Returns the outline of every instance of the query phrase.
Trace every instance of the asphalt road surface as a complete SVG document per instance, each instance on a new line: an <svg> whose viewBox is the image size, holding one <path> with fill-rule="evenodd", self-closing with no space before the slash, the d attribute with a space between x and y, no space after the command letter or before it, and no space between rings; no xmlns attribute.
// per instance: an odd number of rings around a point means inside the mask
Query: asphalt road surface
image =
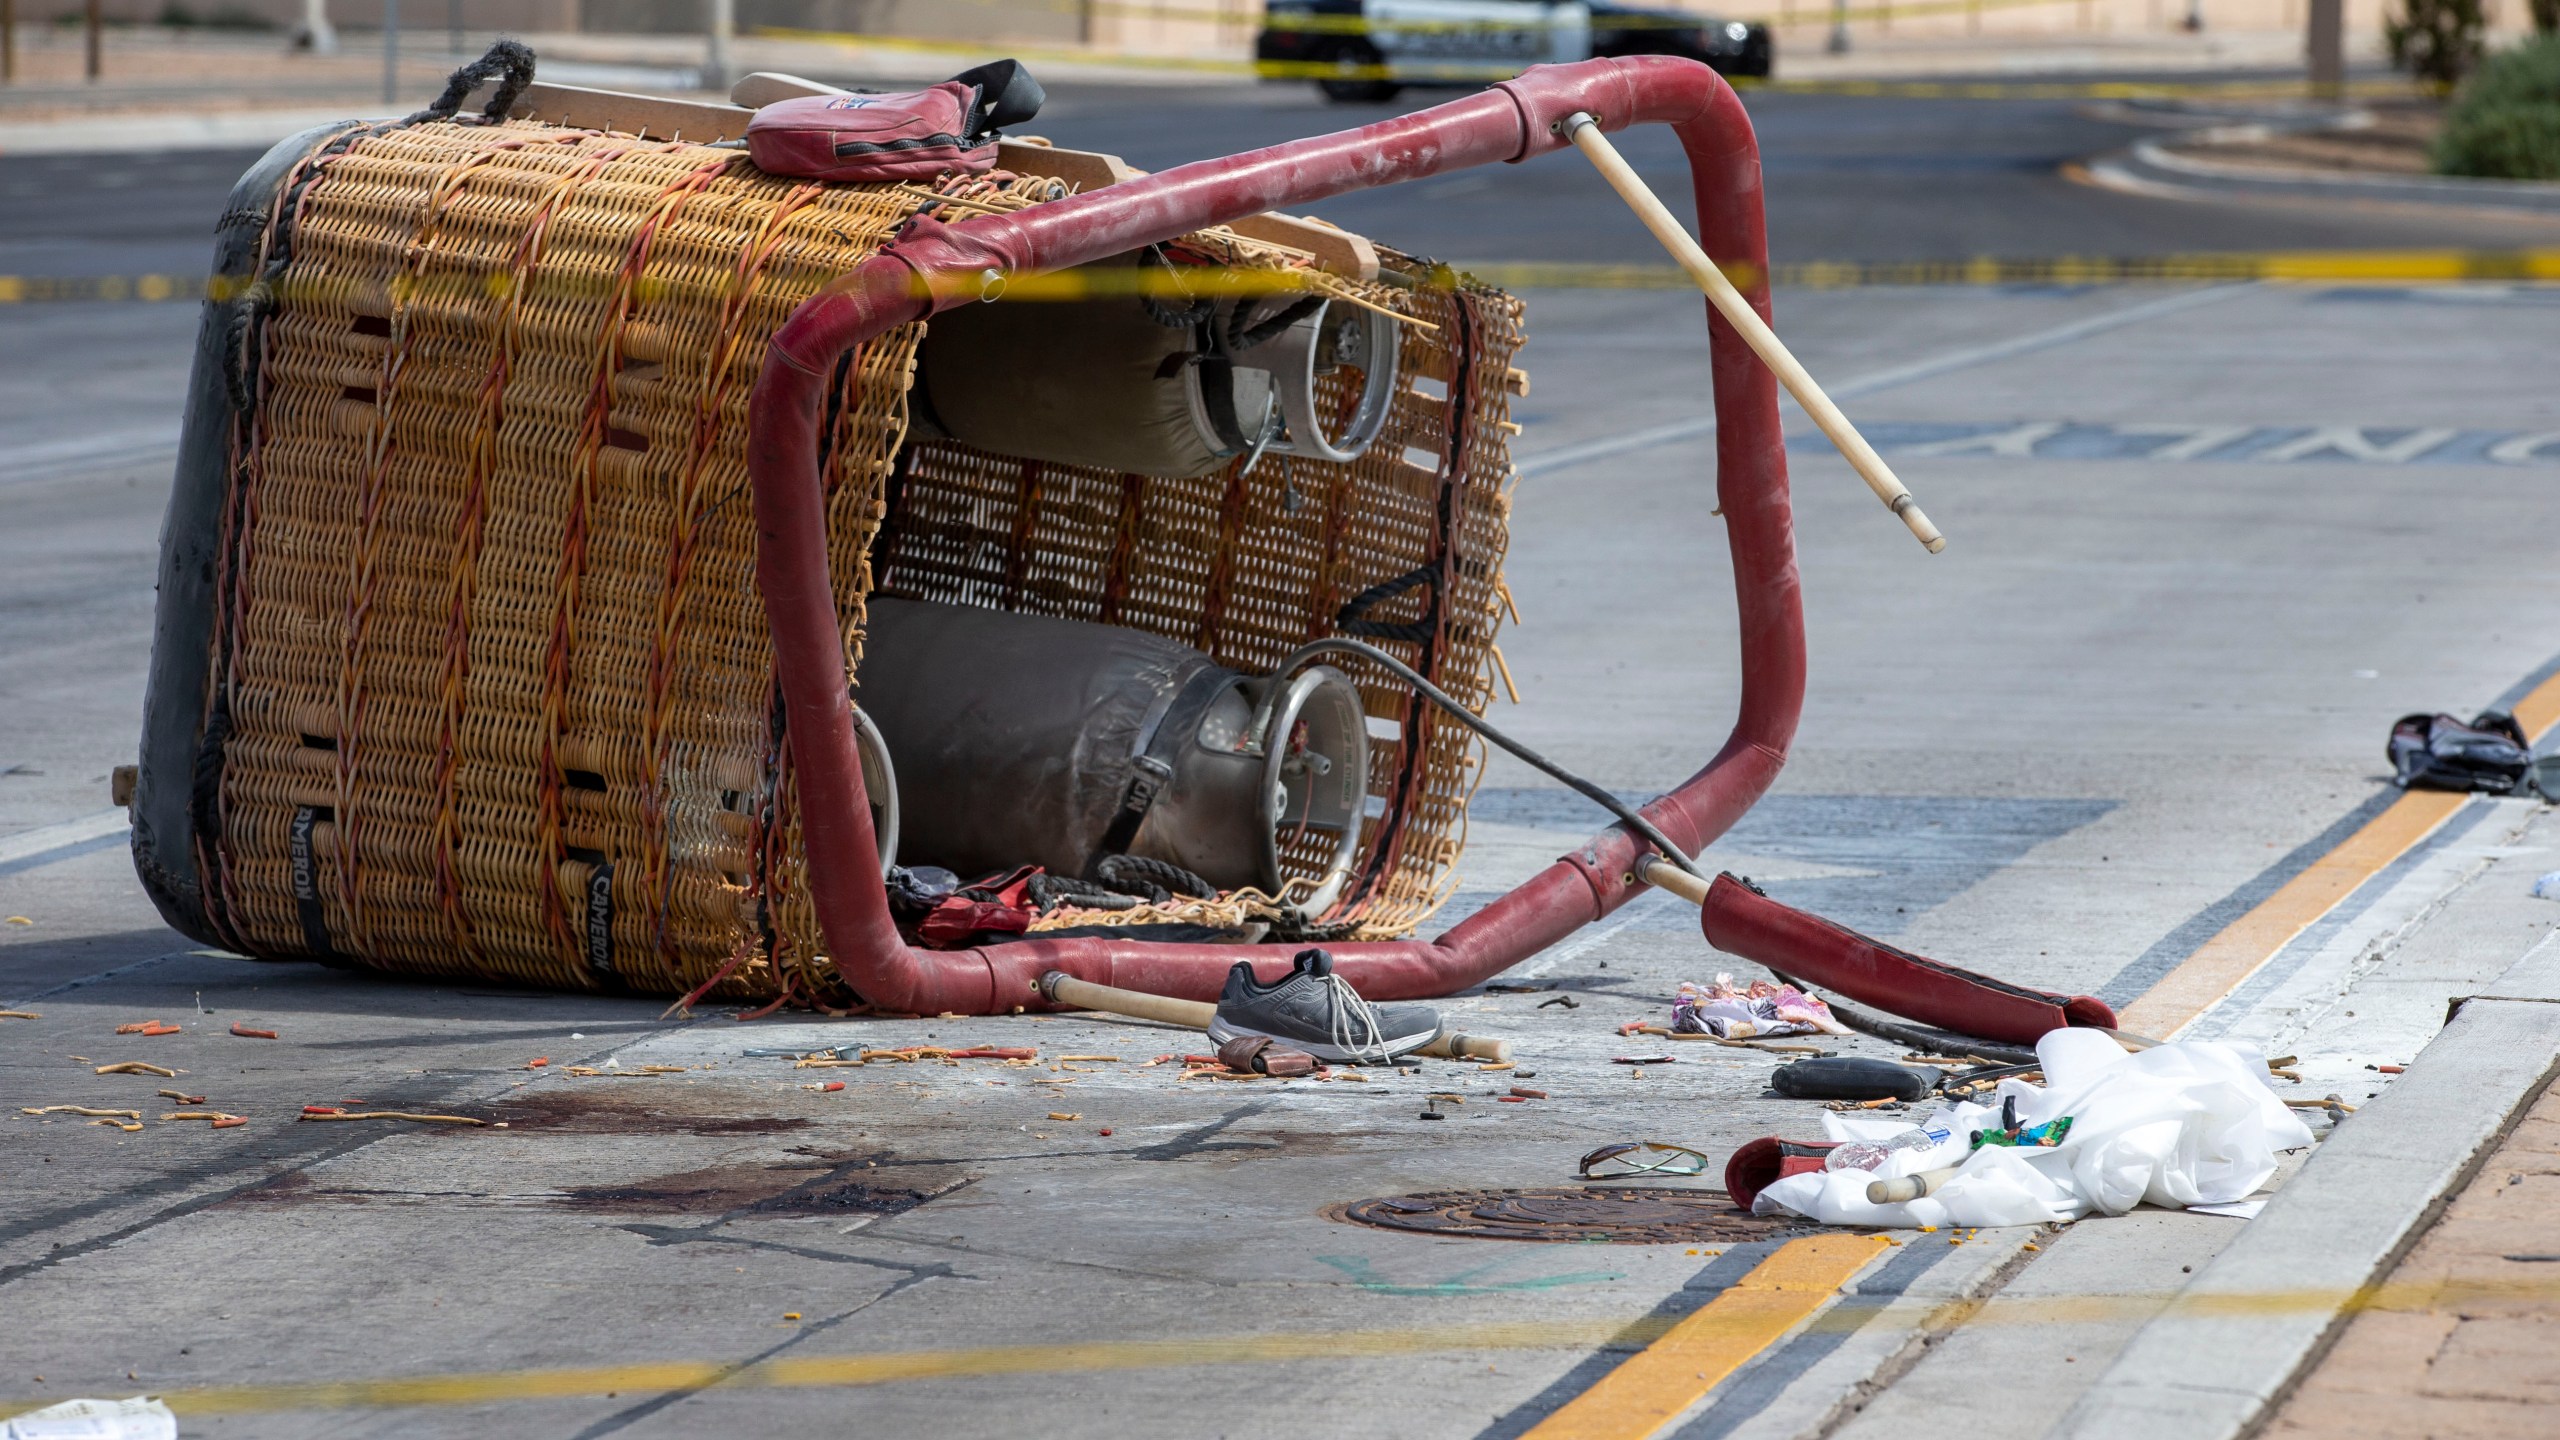
<svg viewBox="0 0 2560 1440"><path fill-rule="evenodd" d="M1767 1244L1548 1246L1409 1237L1325 1219L1335 1203L1433 1188L1556 1184L1601 1141L1672 1139L1717 1153L1754 1135L1815 1133L1818 1113L1761 1095L1768 1057L1724 1051L1631 1075L1613 1030L1722 966L1679 905L1657 896L1522 967L1554 992L1455 998L1462 1028L1511 1036L1550 1101L1497 1107L1498 1079L1442 1067L1361 1085L1188 1087L1136 1064L1182 1038L1089 1019L828 1024L661 1020L653 1003L429 986L202 954L158 926L114 840L1 874L0 1002L43 1017L0 1021L0 1406L98 1393L222 1391L189 1409L186 1434L665 1436L841 1426L954 1433L1519 1436L1767 1255ZM1778 327L1888 454L1954 543L1926 557L1807 427L1792 449L1813 668L1805 721L1779 789L1709 856L1845 923L2027 983L2129 998L2198 943L2197 921L2380 793L2384 734L2403 711L2481 707L2539 675L2560 645L2560 588L2547 561L2560 442L2548 289L2234 286L1782 292ZM1534 292L1510 576L1525 619L1503 642L1524 703L1496 717L1595 779L1639 794L1678 781L1720 744L1735 699L1729 574L1709 496L1703 325L1694 301L1654 292ZM157 529L194 311L139 304L0 307L0 839L105 811L107 771L134 753ZM2447 223L2146 202L2072 185L2056 167L2140 131L2067 104L1781 98L1757 99L1779 258L1905 258L2517 240ZM183 271L245 155L0 160L0 273ZM1571 155L1322 207L1338 222L1447 259L1655 259L1643 235ZM1366 118L1281 89L1062 95L1043 130L1150 168ZM2034 1436L2123 1331L2100 1319L2061 1335L2009 1330L1897 1411L1900 1432ZM1833 1434L1857 1385L1858 1337L1829 1331L1780 1347L1665 1434ZM1462 912L1597 828L1586 804L1505 762L1477 799ZM1127 1062L997 1086L975 1069L871 1067L834 1095L750 1049L927 1041L1125 1054ZM157 1015L185 1026L149 1053L255 1123L219 1133L40 1122L18 1105L159 1103L82 1063L142 1054L112 1026ZM2157 1213L2075 1229L2024 1274L2089 1288L2210 1256L2231 1222ZM1997 1253L1930 1242L1865 1281L1873 1309L1985 1283ZM395 1133L288 1122L298 1104L351 1100L509 1116L508 1131ZM472 1375L436 1389L287 1394L221 1387ZM2325 1084L2407 1053L2370 1034L2320 1056ZM577 1080L565 1065L693 1066L655 1079ZM1431 1089L1465 1093L1452 1122L1416 1120ZM1628 149L1666 184L1677 156L1643 138ZM2416 915L2433 870L2392 893ZM1983 1387L2039 1393L1984 1410ZM2466 829L2476 850L2523 822ZM234 1019L285 1038L232 1040Z"/></svg>
<svg viewBox="0 0 2560 1440"><path fill-rule="evenodd" d="M2500 220L2169 204L2096 189L2063 178L2062 166L2212 113L2067 100L1952 101L1766 93L1746 99L1763 148L1773 257L1781 262L2155 254L2203 250L2529 244L2537 231ZM204 236L228 189L255 152L182 151L138 156L0 156L0 274L183 273L203 263ZM1659 252L1584 164L1494 167L1336 201L1325 208L1340 223L1447 260L1659 261ZM1061 85L1032 130L1074 147L1108 150L1150 170L1360 124L1448 99L1453 92L1410 91L1393 106L1327 105L1307 86L1105 89ZM1688 194L1683 165L1669 133L1654 127L1618 141L1651 184L1685 208Z"/></svg>

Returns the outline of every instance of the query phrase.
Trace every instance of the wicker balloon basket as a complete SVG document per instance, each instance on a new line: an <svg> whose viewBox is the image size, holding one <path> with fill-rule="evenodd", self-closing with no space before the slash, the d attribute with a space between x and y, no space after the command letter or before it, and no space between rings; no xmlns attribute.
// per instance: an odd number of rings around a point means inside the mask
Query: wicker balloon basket
<svg viewBox="0 0 2560 1440"><path fill-rule="evenodd" d="M920 211L945 219L1049 204L1092 182L1090 171L1010 145L997 172L935 183L815 184L766 176L739 149L576 117L335 127L290 140L241 182L219 243L226 289L209 307L170 531L135 843L143 875L173 924L251 957L316 959L422 976L682 994L728 970L713 994L859 1004L828 956L808 893L796 790L756 567L746 448L748 400L771 335L804 299L881 248ZM1378 439L1350 463L1270 455L1178 479L1017 458L909 431L921 323L884 333L844 365L823 434L832 574L849 664L858 657L873 594L1131 627L1256 672L1335 629L1364 592L1361 632L1478 710L1493 698L1522 308L1514 298L1383 248L1364 266L1246 227L1200 231L1164 247L1167 263L1241 270L1401 317L1399 381ZM1347 660L1371 721L1370 800L1350 884L1309 932L1365 940L1405 935L1449 894L1479 745L1388 677ZM1291 877L1312 877L1328 857L1315 846L1283 853ZM1255 894L1219 899L1250 919Z"/></svg>

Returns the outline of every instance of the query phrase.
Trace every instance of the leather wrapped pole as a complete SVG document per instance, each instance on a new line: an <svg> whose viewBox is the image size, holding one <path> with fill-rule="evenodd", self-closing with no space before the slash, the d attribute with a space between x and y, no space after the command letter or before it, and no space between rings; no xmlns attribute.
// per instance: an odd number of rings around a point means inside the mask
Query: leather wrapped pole
<svg viewBox="0 0 2560 1440"><path fill-rule="evenodd" d="M1777 970L1798 982L1816 986L1930 1026L2010 1044L2032 1046L2048 1031L2074 1025L2113 1030L2118 1019L2102 1000L2032 990L1909 953L1771 899L1730 873L1713 882L1701 911L1705 938L1717 949Z"/></svg>
<svg viewBox="0 0 2560 1440"><path fill-rule="evenodd" d="M1587 111L1610 131L1653 122L1672 126L1690 163L1702 241L1712 254L1750 267L1752 307L1769 312L1760 166L1751 126L1734 92L1703 64L1648 55L1542 67L1471 97L1377 124L1187 166L1008 214L913 222L897 242L805 301L773 339L751 404L749 450L758 533L758 579L773 634L802 809L810 891L832 955L848 982L878 1007L922 1013L994 1013L1042 1003L1035 984L1046 971L1157 994L1213 999L1232 963L1249 958L1269 977L1287 971L1294 946L1187 946L1093 937L934 953L905 946L889 913L858 764L843 647L827 555L819 435L828 381L839 358L887 330L990 292L1012 274L1076 266L1280 207L1563 148L1565 117ZM1730 540L1740 626L1741 698L1735 729L1706 766L1643 813L1692 854L1728 829L1767 789L1783 764L1801 709L1805 669L1801 602L1775 380L1720 317L1708 315L1716 438L1716 497ZM1621 825L1605 831L1436 940L1330 946L1342 974L1373 1000L1433 997L1482 981L1611 911L1642 887L1632 870L1643 845Z"/></svg>

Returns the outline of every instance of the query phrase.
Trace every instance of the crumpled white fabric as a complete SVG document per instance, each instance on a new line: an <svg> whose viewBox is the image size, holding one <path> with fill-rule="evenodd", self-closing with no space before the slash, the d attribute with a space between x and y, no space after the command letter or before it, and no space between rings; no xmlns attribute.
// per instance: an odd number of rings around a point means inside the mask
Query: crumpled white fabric
<svg viewBox="0 0 2560 1440"><path fill-rule="evenodd" d="M75 1399L0 1421L0 1440L176 1440L177 1430L174 1413L156 1397L138 1396L121 1400Z"/></svg>
<svg viewBox="0 0 2560 1440"><path fill-rule="evenodd" d="M2105 1034L2086 1029L2057 1029L2037 1043L2046 1085L2005 1080L1989 1105L1958 1102L1924 1123L1952 1133L1933 1149L1897 1151L1878 1169L1812 1173L1779 1179L1757 1196L1755 1213L1791 1213L1825 1223L1885 1227L2022 1225L2125 1213L2142 1202L2172 1208L2237 1201L2256 1191L2275 1171L2279 1152L2312 1144L2311 1132L2276 1095L2262 1056L2251 1046L2219 1042L2176 1042L2129 1054ZM2047 1148L1984 1147L1967 1157L1970 1132L1998 1124L2002 1100L2013 1094L2023 1125L2039 1125L2068 1114L2074 1123L2062 1144ZM1931 1196L1903 1204L1875 1205L1865 1199L1868 1182L1962 1163L1962 1170ZM1825 1113L1827 1137L1837 1140L1885 1140L1919 1126Z"/></svg>

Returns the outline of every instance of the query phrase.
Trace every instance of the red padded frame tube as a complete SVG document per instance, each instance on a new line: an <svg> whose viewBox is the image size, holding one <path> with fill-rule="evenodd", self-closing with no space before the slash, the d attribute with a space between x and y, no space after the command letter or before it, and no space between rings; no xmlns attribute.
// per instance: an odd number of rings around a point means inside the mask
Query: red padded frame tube
<svg viewBox="0 0 2560 1440"><path fill-rule="evenodd" d="M1010 214L914 223L896 243L806 301L774 337L751 403L749 455L758 533L758 579L772 629L802 810L809 885L829 950L847 980L874 1006L903 1012L999 1013L1040 1004L1033 982L1052 969L1099 983L1194 999L1214 999L1231 964L1251 958L1266 977L1286 968L1294 946L1171 945L1109 939L1030 940L972 951L916 951L902 942L889 911L859 766L827 549L819 430L836 362L881 332L971 299L1004 275L1079 265L1272 209L1566 147L1562 119L1582 110L1613 131L1648 122L1672 125L1688 155L1704 247L1721 261L1754 267L1745 294L1765 318L1769 309L1760 168L1753 130L1734 92L1705 65L1662 56L1539 67L1494 89L1389 122L1194 164ZM1726 744L1701 771L1644 812L1693 854L1728 829L1769 787L1783 763L1801 711L1805 666L1801 602L1775 380L1733 331L1708 309L1717 449L1716 487L1733 557L1741 637L1741 712ZM1615 909L1640 888L1630 869L1644 843L1613 826L1436 940L1332 945L1340 969L1364 995L1381 1000L1444 995L1494 975Z"/></svg>
<svg viewBox="0 0 2560 1440"><path fill-rule="evenodd" d="M1729 873L1715 880L1701 909L1703 935L1714 949L1765 965L1792 980L1963 1035L2030 1047L2051 1030L2077 1025L2114 1029L2118 1022L2113 1010L2100 999L2033 990L1895 948L1825 919L1786 906Z"/></svg>

